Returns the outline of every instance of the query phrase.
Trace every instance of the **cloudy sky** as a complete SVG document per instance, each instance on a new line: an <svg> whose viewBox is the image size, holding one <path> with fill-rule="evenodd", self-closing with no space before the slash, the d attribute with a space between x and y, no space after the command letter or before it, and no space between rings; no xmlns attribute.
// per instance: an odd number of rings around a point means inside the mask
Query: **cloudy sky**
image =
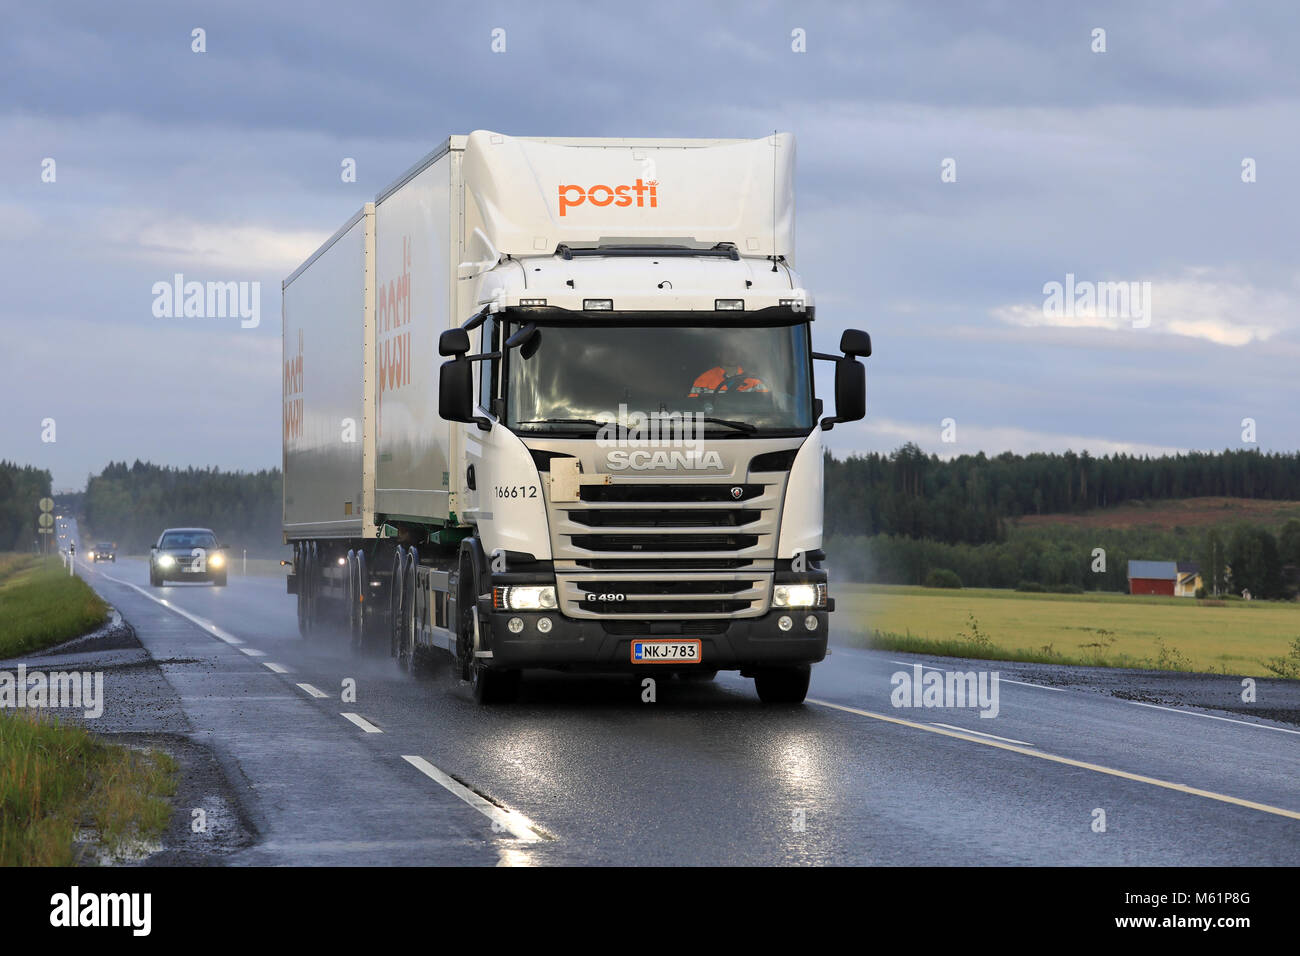
<svg viewBox="0 0 1300 956"><path fill-rule="evenodd" d="M11 6L0 41L0 327L0 457L50 468L58 489L75 489L113 458L250 469L280 464L279 280L362 204L450 133L485 128L518 135L759 137L777 128L798 136L798 267L818 302L817 335L828 350L850 324L873 333L868 420L830 432L835 451L890 450L908 440L938 454L1048 450L1160 452L1242 446L1242 419L1255 419L1259 448L1294 451L1300 435L1300 12L1293 3L669 3L121 3L95 1ZM261 282L262 321L154 318L152 286L181 272L189 279ZM1050 306L1045 286L1138 282L1130 309ZM356 159L357 182L341 182L340 162ZM206 30L206 53L191 51L194 28ZM505 30L505 53L491 51L495 28ZM956 443L943 441L943 419L954 419Z"/></svg>

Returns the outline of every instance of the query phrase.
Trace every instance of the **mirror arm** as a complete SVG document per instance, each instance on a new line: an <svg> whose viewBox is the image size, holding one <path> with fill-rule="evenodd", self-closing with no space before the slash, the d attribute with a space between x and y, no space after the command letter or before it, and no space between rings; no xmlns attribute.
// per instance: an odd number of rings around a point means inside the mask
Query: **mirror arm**
<svg viewBox="0 0 1300 956"><path fill-rule="evenodd" d="M466 331L471 331L476 329L484 323L490 313L490 306L486 306L465 321L460 327Z"/></svg>
<svg viewBox="0 0 1300 956"><path fill-rule="evenodd" d="M812 353L812 358L816 360L833 361L838 361L845 356L813 351Z"/></svg>

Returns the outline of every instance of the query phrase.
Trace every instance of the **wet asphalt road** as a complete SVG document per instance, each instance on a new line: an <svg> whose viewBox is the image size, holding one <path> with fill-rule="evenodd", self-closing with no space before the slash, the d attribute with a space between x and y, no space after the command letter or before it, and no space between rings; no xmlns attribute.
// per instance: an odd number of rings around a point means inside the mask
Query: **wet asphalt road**
<svg viewBox="0 0 1300 956"><path fill-rule="evenodd" d="M948 669L1000 669L998 716L984 719L971 708L892 707L891 675L931 661L910 655L839 647L815 669L809 704L791 709L760 706L750 681L725 673L710 684L659 679L656 703L642 703L640 686L631 680L529 673L517 705L481 709L446 666L408 677L385 656L354 657L342 640L305 643L297 634L294 600L279 577L232 577L224 590L201 584L149 588L145 563L126 558L80 571L124 616L159 666L191 738L212 748L256 833L256 844L231 855L232 863L377 864L930 864L1263 865L1300 863L1300 726L1241 713L1239 678L1091 672L1107 692L1092 688L1089 672L976 662L931 662ZM1260 705L1270 713L1300 713L1295 684L1259 681ZM486 813L441 786L408 757L467 786ZM347 680L355 681L355 702L339 700Z"/></svg>

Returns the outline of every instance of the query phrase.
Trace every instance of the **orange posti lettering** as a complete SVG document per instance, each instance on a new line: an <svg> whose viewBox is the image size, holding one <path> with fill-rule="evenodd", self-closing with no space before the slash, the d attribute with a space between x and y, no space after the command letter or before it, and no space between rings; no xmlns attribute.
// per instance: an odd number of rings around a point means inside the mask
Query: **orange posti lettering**
<svg viewBox="0 0 1300 956"><path fill-rule="evenodd" d="M657 188L659 184L657 180L645 181L639 178L634 183L615 186L600 184L585 187L573 184L562 184L558 186L558 198L559 216L564 217L569 209L586 204L599 207L609 206L626 207L634 205L639 208L657 208Z"/></svg>

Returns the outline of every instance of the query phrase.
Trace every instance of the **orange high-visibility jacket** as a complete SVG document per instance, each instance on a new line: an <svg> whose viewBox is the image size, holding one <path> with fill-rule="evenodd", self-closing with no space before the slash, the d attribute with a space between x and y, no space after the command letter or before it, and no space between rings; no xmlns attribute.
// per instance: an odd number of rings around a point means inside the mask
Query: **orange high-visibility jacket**
<svg viewBox="0 0 1300 956"><path fill-rule="evenodd" d="M688 397L699 397L700 390L710 393L727 390L723 382L729 377L744 374L744 369L738 366L733 371L729 372L720 366L716 366L698 376ZM740 384L737 391L753 391L764 392L769 391L761 380L753 377L746 377Z"/></svg>

